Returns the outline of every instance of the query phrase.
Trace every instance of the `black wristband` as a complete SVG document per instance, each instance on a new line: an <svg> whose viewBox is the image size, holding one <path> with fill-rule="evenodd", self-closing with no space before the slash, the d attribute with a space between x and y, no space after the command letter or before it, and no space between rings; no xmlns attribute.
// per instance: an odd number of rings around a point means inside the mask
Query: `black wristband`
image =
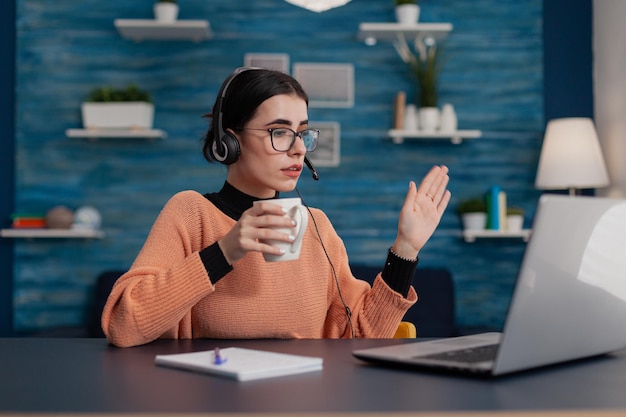
<svg viewBox="0 0 626 417"><path fill-rule="evenodd" d="M217 242L205 248L198 253L213 284L217 283L218 281L228 273L233 270L233 267L229 264Z"/></svg>
<svg viewBox="0 0 626 417"><path fill-rule="evenodd" d="M390 288L406 297L407 296L414 277L419 258L412 260L400 257L389 248L388 255L382 273L382 278Z"/></svg>

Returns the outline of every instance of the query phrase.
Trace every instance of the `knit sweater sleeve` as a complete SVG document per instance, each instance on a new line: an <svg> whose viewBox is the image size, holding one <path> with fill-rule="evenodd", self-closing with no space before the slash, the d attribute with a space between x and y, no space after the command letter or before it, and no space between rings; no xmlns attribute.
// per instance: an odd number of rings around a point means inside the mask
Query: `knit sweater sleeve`
<svg viewBox="0 0 626 417"><path fill-rule="evenodd" d="M406 297L389 286L379 273L371 287L367 282L354 277L350 269L346 249L342 241L323 212L314 209L314 216L320 232L320 236L329 259L332 264L330 279L332 283L329 287L330 307L328 312L324 337L349 337L378 338L388 338L393 336L406 312L417 300L417 296L412 286L409 287Z"/></svg>
<svg viewBox="0 0 626 417"><path fill-rule="evenodd" d="M161 211L152 228L142 249L128 272L118 279L105 305L102 316L102 324L105 334L110 342L118 346L133 346L147 343L160 337L184 337L191 334L190 311L199 300L214 291L214 287L198 252L211 242L202 242L202 228L210 227L202 217L197 205L205 202L202 196L191 191L185 191L173 196Z"/></svg>

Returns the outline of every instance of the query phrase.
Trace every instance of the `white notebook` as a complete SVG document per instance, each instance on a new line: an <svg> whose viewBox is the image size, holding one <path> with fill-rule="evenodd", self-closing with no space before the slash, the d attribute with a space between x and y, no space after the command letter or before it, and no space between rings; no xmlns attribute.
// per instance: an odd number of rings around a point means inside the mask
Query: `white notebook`
<svg viewBox="0 0 626 417"><path fill-rule="evenodd" d="M179 354L157 355L155 361L157 365L217 375L234 379L241 381L245 381L289 375L321 370L323 365L323 358L296 355L232 347L219 349L219 356L221 360L216 361L216 354L215 350Z"/></svg>

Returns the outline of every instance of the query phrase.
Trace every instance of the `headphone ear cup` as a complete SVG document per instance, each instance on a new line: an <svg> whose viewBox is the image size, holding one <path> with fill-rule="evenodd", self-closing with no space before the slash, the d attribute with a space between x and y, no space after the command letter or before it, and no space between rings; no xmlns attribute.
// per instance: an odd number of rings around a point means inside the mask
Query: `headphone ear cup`
<svg viewBox="0 0 626 417"><path fill-rule="evenodd" d="M215 159L222 164L229 165L237 161L240 155L240 145L238 140L233 134L226 132L219 141L214 141L212 147L212 152Z"/></svg>

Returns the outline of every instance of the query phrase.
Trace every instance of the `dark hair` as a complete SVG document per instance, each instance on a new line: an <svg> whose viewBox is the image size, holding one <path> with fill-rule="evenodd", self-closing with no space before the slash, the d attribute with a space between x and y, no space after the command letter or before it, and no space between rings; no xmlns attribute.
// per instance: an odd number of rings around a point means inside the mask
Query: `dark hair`
<svg viewBox="0 0 626 417"><path fill-rule="evenodd" d="M266 100L274 96L284 94L294 94L302 99L308 104L308 96L298 81L289 75L279 71L264 69L251 69L239 73L230 81L223 101L221 105L222 121L222 127L224 131L228 128L235 130L242 129L255 114L258 107ZM202 151L206 160L210 162L216 161L211 150L216 135L218 114L212 113L204 116L213 119L210 127L205 136ZM220 93L218 93L212 112L216 111ZM229 76L224 83L228 82Z"/></svg>

